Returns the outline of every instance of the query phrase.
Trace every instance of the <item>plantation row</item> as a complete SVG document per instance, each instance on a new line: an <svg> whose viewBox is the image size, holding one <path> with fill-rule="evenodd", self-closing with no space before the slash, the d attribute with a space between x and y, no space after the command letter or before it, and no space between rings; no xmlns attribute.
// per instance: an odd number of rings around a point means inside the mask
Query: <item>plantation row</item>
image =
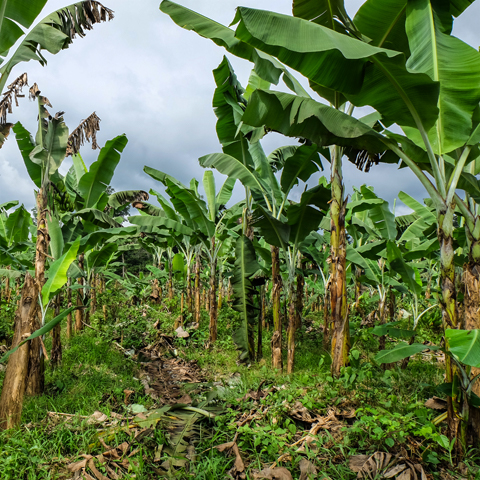
<svg viewBox="0 0 480 480"><path fill-rule="evenodd" d="M126 191L113 193L108 189L128 139L123 134L107 142L89 169L78 152L86 140L96 149L99 118L93 114L70 133L60 113L52 116L50 103L34 83L28 96L38 103L38 129L34 138L19 122L10 127L36 192L36 219L15 201L1 204L0 226L3 297L8 305L12 289L20 289L11 351L1 359L8 362L0 402L0 425L5 429L19 425L24 396L43 393L45 348L41 337L52 330L52 364L61 362L60 322L66 318L68 335L81 331L96 308L96 296L108 282L123 284L135 302L182 299L177 327L200 323L202 302L209 312L209 347L217 341L217 313L226 297L240 314L233 337L242 363L255 362L261 354L262 328L271 327L272 368L292 373L295 367L295 337L307 309L323 312L323 345L331 352L333 376L339 376L352 359L350 349L361 328L350 329L349 315L361 316L364 328L376 325L375 333L381 337L377 362L389 365L428 349L445 353L448 432L459 456L480 434L480 384L475 382L480 366L480 275L479 158L480 53L451 34L453 20L472 3L466 0L439 3L428 0L368 0L351 20L341 2L293 1L293 17L244 7L237 9L234 28L228 28L170 1L164 0L159 8L178 24L216 42L230 53L255 64L246 87L241 86L226 56L213 72L216 85L212 100L221 152L202 156L204 198L198 191L199 182L193 178L188 186L166 173L145 165L144 170L165 192ZM430 197L423 204L402 192L397 196L413 213L396 217L387 203L366 186L357 187L348 199L342 177L342 161L350 161L366 172L381 161L412 169ZM33 29L54 29L59 35L35 46L56 53L67 46L75 34L113 16L110 10L93 1L84 1L54 14ZM422 319L431 321L439 313L442 337L440 344L415 343L416 329ZM151 261L139 278L125 271L121 256L136 249L149 252ZM0 106L2 121L27 84L26 73L9 85ZM268 153L260 142L272 130L297 140ZM36 50L13 55L0 71L2 88L15 61L43 58ZM303 192L299 201L292 200L296 186L306 184L328 162L331 174ZM230 200L236 181L245 188L245 200L230 206ZM396 302L411 319L410 328L398 328ZM361 301L370 295L378 299L376 310L367 315ZM354 117L355 107L369 105L376 112L359 119ZM288 68L295 70L307 78L312 91L306 91ZM64 177L58 170L68 156L74 164ZM292 94L271 90L282 79ZM227 177L218 189L211 168ZM139 213L125 218L120 213L130 205ZM400 342L385 350L387 336ZM32 45L27 35L18 52ZM54 319L46 323L48 310L55 308ZM61 311L61 298L67 298L68 309ZM392 125L400 126L402 134L389 130Z"/></svg>

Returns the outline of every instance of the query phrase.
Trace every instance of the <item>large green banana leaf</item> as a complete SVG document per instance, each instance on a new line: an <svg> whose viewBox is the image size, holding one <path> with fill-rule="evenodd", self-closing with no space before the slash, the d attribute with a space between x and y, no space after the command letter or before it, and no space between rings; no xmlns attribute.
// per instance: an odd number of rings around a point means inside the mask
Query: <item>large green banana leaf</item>
<svg viewBox="0 0 480 480"><path fill-rule="evenodd" d="M166 179L167 192L171 199L171 201L177 211L181 213L183 217L189 217L198 227L201 232L209 238L213 237L215 233L215 223L209 219L208 208L205 202L191 190L186 188L183 188L177 184L172 182L168 179ZM182 213L186 210L186 214Z"/></svg>
<svg viewBox="0 0 480 480"><path fill-rule="evenodd" d="M27 241L29 234L29 228L32 223L31 217L28 211L22 205L9 215L5 222L5 231L6 235L5 237L8 247L12 246L16 243Z"/></svg>
<svg viewBox="0 0 480 480"><path fill-rule="evenodd" d="M348 33L346 27L353 27L352 23L345 9L344 0L293 0L292 12L294 16L325 26L332 30L344 33Z"/></svg>
<svg viewBox="0 0 480 480"><path fill-rule="evenodd" d="M480 367L480 330L466 330L446 329L445 335L449 351L459 362L466 365L476 367Z"/></svg>
<svg viewBox="0 0 480 480"><path fill-rule="evenodd" d="M378 353L375 357L375 361L380 364L387 363L391 363L399 361L428 349L437 351L438 347L428 346L421 344L416 343L410 344L403 342L399 342L395 347L389 350L383 350Z"/></svg>
<svg viewBox="0 0 480 480"><path fill-rule="evenodd" d="M78 238L71 246L68 251L57 260L51 264L47 272L46 272L48 279L42 289L42 303L44 307L47 305L50 300L63 285L68 281L67 272L70 266L75 259L80 245L80 238Z"/></svg>
<svg viewBox="0 0 480 480"><path fill-rule="evenodd" d="M260 205L257 205L253 220L253 225L258 229L260 233L269 244L285 249L288 245L290 238L291 227L288 224L276 218L267 210Z"/></svg>
<svg viewBox="0 0 480 480"><path fill-rule="evenodd" d="M141 204L136 204L135 207L139 211L141 215L160 216L165 216L165 212L161 208L146 202L141 202Z"/></svg>
<svg viewBox="0 0 480 480"><path fill-rule="evenodd" d="M221 206L225 206L231 198L232 194L236 181L236 179L232 178L227 178L218 192L215 199L216 206L217 212Z"/></svg>
<svg viewBox="0 0 480 480"><path fill-rule="evenodd" d="M281 92L265 91L257 90L252 96L245 111L243 121L254 126L264 125L287 136L306 138L321 146L336 144L343 146L353 147L359 150L366 150L373 155L383 153L387 148L382 137L373 129L359 120L331 107L309 99Z"/></svg>
<svg viewBox="0 0 480 480"><path fill-rule="evenodd" d="M125 135L120 135L111 140L107 141L105 145L101 150L97 160L91 166L89 171L83 175L79 181L78 188L81 195L84 201L84 207L89 208L94 207L97 202L105 191L105 187L109 185L114 173L114 171L120 160L120 157L128 141Z"/></svg>
<svg viewBox="0 0 480 480"><path fill-rule="evenodd" d="M260 193L265 192L263 184L254 171L253 171L233 157L224 153L215 153L213 154L205 155L199 159L199 162L202 167L210 168L214 168L223 174L240 181L245 186Z"/></svg>
<svg viewBox="0 0 480 480"><path fill-rule="evenodd" d="M207 170L204 174L203 181L203 185L207 199L208 213L210 221L215 222L217 212L216 205L216 192L215 181L212 170Z"/></svg>
<svg viewBox="0 0 480 480"><path fill-rule="evenodd" d="M397 236L397 232L395 218L394 214L390 211L388 202L384 201L383 203L375 205L367 212L381 238L391 240L395 240ZM369 199L374 199L378 198L372 190L364 185L360 189L364 198Z"/></svg>
<svg viewBox="0 0 480 480"><path fill-rule="evenodd" d="M213 72L216 85L212 103L217 120L216 127L216 131L224 153L231 155L246 166L254 164L246 147L247 141L244 136L252 131L254 127L244 126L240 126L241 119L246 101L243 97L244 91L235 74L233 68L225 56L220 64Z"/></svg>
<svg viewBox="0 0 480 480"><path fill-rule="evenodd" d="M304 241L311 232L317 231L321 222L329 208L329 202L331 198L331 189L319 185L303 193L299 204L290 204L286 212L287 218L287 222L290 227L289 242L297 247Z"/></svg>
<svg viewBox="0 0 480 480"><path fill-rule="evenodd" d="M11 70L20 62L34 60L39 61L42 65L46 65L46 60L40 50L45 50L52 54L56 54L70 45L76 35L84 36L86 30L90 30L93 24L113 18L113 12L96 1L90 0L76 3L58 10L41 20L24 38L7 61L0 70L0 92L4 88ZM42 0L4 0L5 10L0 29L0 56L7 56L7 50L25 33L13 22L19 22L28 29L38 15L46 2Z"/></svg>
<svg viewBox="0 0 480 480"><path fill-rule="evenodd" d="M402 52L408 57L410 53L405 27L407 0L367 0L359 9L355 16L353 21L356 27L367 37L371 39L371 44L375 46L391 49Z"/></svg>
<svg viewBox="0 0 480 480"><path fill-rule="evenodd" d="M405 65L405 57L402 53L373 46L361 41L331 30L323 26L298 18L271 12L240 7L237 12L236 20L240 22L234 35L241 40L277 58L284 63L298 71L314 82L342 93L356 106L370 105L378 111L386 121L405 126L416 127L419 122L427 129L433 126L438 116L437 104L439 85L426 74L409 72Z"/></svg>
<svg viewBox="0 0 480 480"><path fill-rule="evenodd" d="M248 359L249 353L248 332L255 320L255 313L254 306L252 302L252 296L255 291L250 278L261 268L257 261L254 247L251 241L245 236L240 236L237 241L235 248L235 262L234 273L231 279L233 291L233 303L232 307L237 311L241 313L240 325L233 335L233 339L240 352L240 360Z"/></svg>
<svg viewBox="0 0 480 480"><path fill-rule="evenodd" d="M38 188L41 188L41 166L31 160L30 155L35 147L34 141L30 134L19 121L13 127L17 143L29 175L31 179Z"/></svg>
<svg viewBox="0 0 480 480"><path fill-rule="evenodd" d="M428 257L433 254L435 255L438 254L440 248L439 245L438 238L435 237L428 240L424 241L409 249L404 255L405 260L410 261Z"/></svg>
<svg viewBox="0 0 480 480"><path fill-rule="evenodd" d="M323 169L322 163L318 153L317 145L313 144L314 145L304 145L297 147L293 147L292 154L285 159L280 183L282 190L285 195L288 195L292 188L297 184L299 179L305 182L315 173L319 170L319 167Z"/></svg>
<svg viewBox="0 0 480 480"><path fill-rule="evenodd" d="M264 125L253 127L243 123L242 118L244 109L247 102L246 97L242 96L244 91L237 79L232 67L225 57L218 68L213 71L217 87L213 99L214 110L218 120L216 125L217 133L224 153L234 158L255 176L255 181L263 187L263 194L256 188L252 189L254 196L261 200L268 194L270 203L281 203L282 197L278 183L274 175L268 160L259 141L265 133ZM252 72L249 83L249 99L253 88L253 84L259 85L267 82L258 79L256 73Z"/></svg>
<svg viewBox="0 0 480 480"><path fill-rule="evenodd" d="M134 226L127 226L129 227L111 228L97 230L82 237L79 250L81 252L86 252L92 249L101 242L105 242L112 241L119 237L132 237L138 235L138 227Z"/></svg>
<svg viewBox="0 0 480 480"><path fill-rule="evenodd" d="M381 275L374 261L365 258L351 245L347 245L346 256L347 261L357 265L365 271L365 275L371 284L375 286L381 284Z"/></svg>
<svg viewBox="0 0 480 480"><path fill-rule="evenodd" d="M24 33L20 25L28 29L35 20L47 2L47 0L2 0L0 22L1 27L0 32L0 56L5 57L9 50Z"/></svg>
<svg viewBox="0 0 480 480"><path fill-rule="evenodd" d="M55 260L59 259L63 253L64 247L64 239L62 230L60 226L60 223L58 218L47 213L47 218L46 218L48 230L48 234L50 238L50 244L49 242L50 249L52 256Z"/></svg>
<svg viewBox="0 0 480 480"><path fill-rule="evenodd" d="M85 259L87 267L90 272L95 268L108 264L112 259L114 255L118 249L118 244L114 243L108 243L99 250L91 250L85 255Z"/></svg>
<svg viewBox="0 0 480 480"><path fill-rule="evenodd" d="M158 170L145 166L144 171L153 178L161 182L167 187L166 191L169 196L175 210L172 209L161 195L151 190L151 193L156 195L158 199L168 216L177 218L177 213L183 218L185 222L192 230L198 229L210 239L214 234L215 228L214 223L210 220L207 206L194 190L188 188L172 176Z"/></svg>
<svg viewBox="0 0 480 480"><path fill-rule="evenodd" d="M119 227L120 225L116 220L111 217L106 213L95 208L86 208L70 213L68 213L62 217L62 221L68 222L76 216L81 218L85 220L85 221L104 228L107 227Z"/></svg>
<svg viewBox="0 0 480 480"><path fill-rule="evenodd" d="M113 208L118 209L122 208L128 204L135 202L139 202L148 201L149 197L148 193L142 190L131 190L125 191L116 192L110 195L108 199L108 205Z"/></svg>
<svg viewBox="0 0 480 480"><path fill-rule="evenodd" d="M210 19L169 0L163 0L160 6L161 11L169 15L175 23L185 29L194 31L202 37L210 39L218 45L223 47L230 53L236 56L250 61L255 64L255 70L260 77L271 83L277 84L281 75L283 74L283 79L286 85L298 95L308 96L304 89L295 77L277 60L266 53L256 49L235 37L234 31Z"/></svg>
<svg viewBox="0 0 480 480"><path fill-rule="evenodd" d="M444 27L441 20L445 15L449 15L447 1L444 5L446 11L442 11L441 2L433 3L429 0L409 0L407 10L407 17L406 26L410 47L412 53L406 65L409 71L427 74L433 81L440 82L440 92L438 102L439 116L437 122L428 132L430 141L436 153L443 154L451 151L464 145L470 137L472 126L472 115L480 100L480 52L454 36L444 32ZM422 140L418 132L406 130L407 134L419 144Z"/></svg>
<svg viewBox="0 0 480 480"><path fill-rule="evenodd" d="M403 253L394 241L387 241L387 258L391 269L398 274L399 274L403 282L408 288L411 293L418 297L422 294L422 287L421 280L417 276L415 270L412 266L408 265L404 258Z"/></svg>
<svg viewBox="0 0 480 480"><path fill-rule="evenodd" d="M29 155L31 161L39 165L41 172L41 185L44 189L47 183L56 173L58 176L58 169L66 156L66 152L68 139L68 129L62 116L56 117L46 120L39 116L39 126L35 141L36 143ZM41 103L41 97L38 97L40 107Z"/></svg>
<svg viewBox="0 0 480 480"><path fill-rule="evenodd" d="M162 208L166 216L171 219L176 221L180 221L179 217L168 201L158 192L152 189L151 188L149 194L156 196L156 197ZM188 224L188 220L184 219L187 224L192 228L192 224Z"/></svg>
<svg viewBox="0 0 480 480"><path fill-rule="evenodd" d="M193 232L191 228L179 222L170 219L165 217L142 215L138 216L134 216L128 217L128 221L133 224L139 226L141 231L149 233L154 232L160 227L164 227L168 229L176 232L180 234L188 235L192 235Z"/></svg>

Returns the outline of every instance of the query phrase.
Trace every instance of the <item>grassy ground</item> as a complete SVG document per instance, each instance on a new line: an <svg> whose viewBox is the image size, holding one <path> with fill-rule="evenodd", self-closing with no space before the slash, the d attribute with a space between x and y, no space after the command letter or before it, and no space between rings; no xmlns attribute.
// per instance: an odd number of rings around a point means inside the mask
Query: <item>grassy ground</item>
<svg viewBox="0 0 480 480"><path fill-rule="evenodd" d="M268 330L263 336L263 360L251 365L237 365L237 353L231 339L236 314L227 307L220 312L218 342L209 349L205 349L208 322L204 319L200 328L187 339L176 339L175 348L178 356L187 360L196 360L206 376L205 385L192 396L193 404L221 410L216 419L199 420L195 443L196 459L177 470L178 478L223 479L234 466L235 458L212 447L235 440L246 468L246 478L253 478L253 472L275 464L288 468L294 478L300 478L300 460L307 459L318 469L315 478L354 479L357 475L348 468L348 460L352 455L373 453L377 451L397 453L422 463L430 478L456 478L477 478L477 450L471 450L460 467L451 466L449 452L441 446L442 425L436 426L431 422L438 413L424 407L425 400L437 394L436 386L443 382L443 366L434 360L413 359L406 370L397 368L385 371L371 362L371 357L378 348L378 339L364 332L352 349L352 365L336 380L329 375L329 355L322 350L321 319L311 314L298 335L296 370L293 375L277 375L271 368ZM71 478L64 466L79 459L80 454L98 455L104 450L97 440L97 425L88 423L88 417L96 411L109 415L126 413L125 390L134 391L127 401L151 410L156 403L146 394L139 378L138 364L114 344L120 342L126 351L148 345L159 333L172 334L176 313L169 314L162 307L145 309L130 307L113 311L106 323L100 315L93 316L90 328L68 341L64 338L63 364L54 371L47 364L45 396L28 399L24 407L21 428L0 433L0 479L40 479ZM166 431L158 426L148 439L135 443L138 450L131 458L127 478L148 479L158 478L158 463L153 461L153 452L166 442ZM331 418L308 442L302 441L312 426L312 417L317 422ZM124 441L134 442L126 433L120 432L110 439L109 444L118 445ZM49 411L76 415L62 421L50 416Z"/></svg>

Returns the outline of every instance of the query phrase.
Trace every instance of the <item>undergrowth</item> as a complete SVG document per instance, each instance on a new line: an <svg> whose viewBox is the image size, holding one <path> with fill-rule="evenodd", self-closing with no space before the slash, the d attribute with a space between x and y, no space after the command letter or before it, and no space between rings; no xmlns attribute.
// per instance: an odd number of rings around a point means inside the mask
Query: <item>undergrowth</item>
<svg viewBox="0 0 480 480"><path fill-rule="evenodd" d="M208 319L205 312L198 330L187 328L188 317L184 326L191 334L188 338L175 338L174 327L179 314L174 305L149 307L124 305L115 297L108 300L109 309L105 320L101 307L90 319L89 328L67 340L62 332L63 364L54 370L47 363L45 395L25 401L21 428L0 433L0 478L5 479L43 479L68 478L54 465L65 456L73 462L82 453L99 454L102 450L96 439L97 429L87 421L96 410L106 414L126 412L126 391L132 391L127 401L148 409L155 408L155 401L146 395L138 376L138 365L131 354L157 340L160 334L171 338L175 350L167 354L197 362L208 379L202 390L192 397L195 404L219 407L221 412L215 419L201 421L196 446L197 459L180 472L178 478L213 479L226 478L235 461L213 447L235 439L247 467L246 478L251 478L252 469L260 470L275 463L288 468L295 478L299 478L299 462L303 458L310 460L321 473L315 478L352 479L357 475L347 467L350 455L374 453L380 451L407 455L421 462L433 478L441 478L439 471L456 473L443 440L444 426L434 424L435 411L424 407L425 400L439 394L436 387L443 382L443 365L434 360L412 359L405 370L398 368L384 370L372 362L373 352L378 350L378 339L366 331L354 338L349 367L344 368L339 378L330 376L330 356L323 348L320 314L310 312L298 333L295 373L290 375L278 374L271 369L270 330L263 330L261 361L250 364L239 363L232 335L237 313L226 306L219 312L219 340L208 348ZM140 444L132 460L131 478L144 479L159 478L147 453L165 441L164 433L157 429L149 442ZM325 418L333 411L342 422L320 432L299 452L299 440L307 434L311 424L301 419L305 412ZM472 449L463 465L466 478L477 478L478 451ZM434 337L434 319L419 326L419 336ZM52 424L49 412L62 412L68 421ZM129 437L120 432L112 442L115 446ZM264 391L257 400L251 396ZM0 386L5 374L0 372Z"/></svg>

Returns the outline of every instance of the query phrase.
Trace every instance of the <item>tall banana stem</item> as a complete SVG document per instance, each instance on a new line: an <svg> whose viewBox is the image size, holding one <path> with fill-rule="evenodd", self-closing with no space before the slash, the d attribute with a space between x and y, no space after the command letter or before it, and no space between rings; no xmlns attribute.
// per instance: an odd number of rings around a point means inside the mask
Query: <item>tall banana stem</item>
<svg viewBox="0 0 480 480"><path fill-rule="evenodd" d="M340 147L336 146L332 148L331 179L332 197L330 210L331 224L331 252L330 256L331 278L330 288L331 318L333 325L332 352L332 372L335 376L340 374L340 369L348 363L349 345L350 345L346 290L346 243L345 218L346 202L344 198L344 190L341 159L342 152Z"/></svg>
<svg viewBox="0 0 480 480"><path fill-rule="evenodd" d="M280 273L280 269L279 248L277 247L271 246L272 266L272 282L273 286L272 291L273 328L273 334L271 342L272 350L272 365L274 369L282 370L283 366L282 359L282 334L281 311L281 304L280 304L282 285L282 279Z"/></svg>

